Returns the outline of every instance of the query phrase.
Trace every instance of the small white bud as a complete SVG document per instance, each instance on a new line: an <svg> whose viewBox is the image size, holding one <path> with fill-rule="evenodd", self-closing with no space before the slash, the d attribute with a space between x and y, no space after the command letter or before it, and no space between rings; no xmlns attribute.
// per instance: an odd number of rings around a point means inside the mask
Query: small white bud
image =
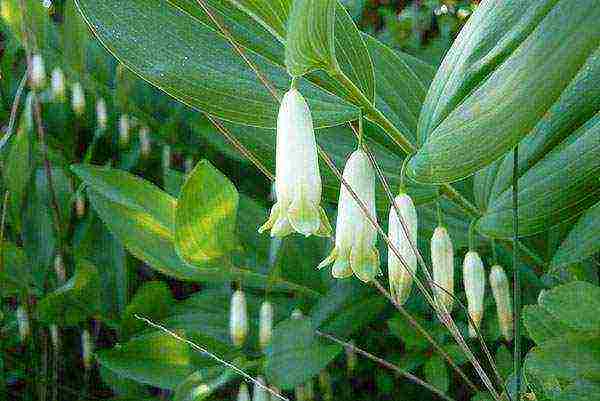
<svg viewBox="0 0 600 401"><path fill-rule="evenodd" d="M76 217L80 219L84 217L86 209L85 199L81 193L77 192L75 196L75 203Z"/></svg>
<svg viewBox="0 0 600 401"><path fill-rule="evenodd" d="M129 118L128 114L122 114L119 118L119 143L122 147L126 146L129 142L130 121Z"/></svg>
<svg viewBox="0 0 600 401"><path fill-rule="evenodd" d="M247 384L244 382L242 382L239 387L238 395L237 397L237 401L250 401L250 396Z"/></svg>
<svg viewBox="0 0 600 401"><path fill-rule="evenodd" d="M331 378L327 370L328 369L323 369L319 374L319 386L322 396L323 401L333 401L333 391L332 387Z"/></svg>
<svg viewBox="0 0 600 401"><path fill-rule="evenodd" d="M431 254L433 274L433 280L438 285L433 287L435 298L439 305L444 307L448 313L452 312L453 304L454 284L454 258L453 245L450 237L446 229L439 225L434 232L431 241Z"/></svg>
<svg viewBox="0 0 600 401"><path fill-rule="evenodd" d="M72 95L71 102L73 111L76 115L80 116L84 113L85 109L85 96L81 83L77 82L72 85Z"/></svg>
<svg viewBox="0 0 600 401"><path fill-rule="evenodd" d="M51 324L49 328L50 330L50 334L52 346L56 349L60 348L59 347L59 330L57 325L55 324Z"/></svg>
<svg viewBox="0 0 600 401"><path fill-rule="evenodd" d="M92 355L94 351L94 345L89 330L84 329L81 334L82 357L85 369L90 369L92 365Z"/></svg>
<svg viewBox="0 0 600 401"><path fill-rule="evenodd" d="M96 109L97 123L99 128L103 130L107 128L108 119L107 114L107 109L106 104L103 98L99 98L96 103Z"/></svg>
<svg viewBox="0 0 600 401"><path fill-rule="evenodd" d="M261 306L259 314L259 344L263 350L268 346L270 342L272 337L273 325L273 316L274 312L272 303L268 301L264 301Z"/></svg>
<svg viewBox="0 0 600 401"><path fill-rule="evenodd" d="M148 129L146 126L142 126L139 132L140 150L141 156L146 159L149 155L151 151L151 142Z"/></svg>
<svg viewBox="0 0 600 401"><path fill-rule="evenodd" d="M184 161L184 168L185 174L190 174L194 167L194 161L192 157L193 156L187 156Z"/></svg>
<svg viewBox="0 0 600 401"><path fill-rule="evenodd" d="M499 325L501 332L507 341L511 341L513 337L513 317L512 302L510 292L509 283L503 268L499 265L495 265L491 269L489 280L493 295L496 305Z"/></svg>
<svg viewBox="0 0 600 401"><path fill-rule="evenodd" d="M300 319L304 318L304 315L302 311L298 308L294 308L291 314L291 318L294 319Z"/></svg>
<svg viewBox="0 0 600 401"><path fill-rule="evenodd" d="M26 309L21 305L19 305L16 310L16 315L18 326L18 330L21 342L25 342L30 334L30 324L28 315Z"/></svg>
<svg viewBox="0 0 600 401"><path fill-rule="evenodd" d="M350 277L353 273L364 282L371 282L380 271L379 266L379 254L376 247L377 237L377 230L365 215L363 211L345 185L341 184L336 225L335 245L333 250L328 257L319 264L318 269L333 263L332 272L333 277L340 278ZM376 220L375 195L375 175L367 156L362 150L358 149L351 154L345 166L343 173L343 178L361 200L370 216Z"/></svg>
<svg viewBox="0 0 600 401"><path fill-rule="evenodd" d="M270 393L262 386L265 386L266 386L265 381L263 377L260 376L255 380L262 385L261 387L260 385L256 383L254 384L253 395L253 401L269 401L270 397Z"/></svg>
<svg viewBox="0 0 600 401"><path fill-rule="evenodd" d="M30 75L31 85L32 89L36 90L40 90L45 86L46 80L46 75L43 57L39 54L33 54L31 61L31 70Z"/></svg>
<svg viewBox="0 0 600 401"><path fill-rule="evenodd" d="M166 170L170 169L171 163L171 147L168 145L164 145L162 149L162 165L163 171L168 171Z"/></svg>
<svg viewBox="0 0 600 401"><path fill-rule="evenodd" d="M283 237L293 232L297 232L306 236L314 235L325 236L330 236L331 228L324 211L320 205L321 199L322 186L318 163L317 150L312 118L307 102L297 89L291 88L283 97L279 110L277 125L276 156L276 182L277 201L272 208L269 220L259 229L259 233L270 229L272 236Z"/></svg>
<svg viewBox="0 0 600 401"><path fill-rule="evenodd" d="M60 67L55 67L51 73L51 92L53 100L60 102L64 102L66 95L65 82L64 73Z"/></svg>
<svg viewBox="0 0 600 401"><path fill-rule="evenodd" d="M460 8L457 12L457 14L456 14L459 19L466 19L471 13L471 11L465 8Z"/></svg>
<svg viewBox="0 0 600 401"><path fill-rule="evenodd" d="M54 268L58 283L61 285L65 283L66 279L66 272L64 262L61 254L57 253L54 260Z"/></svg>
<svg viewBox="0 0 600 401"><path fill-rule="evenodd" d="M410 294L414 275L417 270L417 257L411 245L411 241L416 248L417 240L417 212L412 200L407 194L404 193L397 196L394 200L408 231L410 238L410 243L407 238L404 228L396 212L396 208L392 205L390 209L388 221L388 236L390 241L394 246L406 264L408 269L404 266L394 252L391 247L388 247L388 270L391 294L399 304L405 303Z"/></svg>
<svg viewBox="0 0 600 401"><path fill-rule="evenodd" d="M483 316L484 308L485 280L485 273L483 263L478 253L470 250L465 256L463 264L463 281L467 300L467 304L470 317L476 326L474 328L469 320L469 335L474 338L478 336L475 328L479 328Z"/></svg>
<svg viewBox="0 0 600 401"><path fill-rule="evenodd" d="M247 337L249 327L248 322L248 316L246 300L244 292L241 290L236 290L231 298L230 317L230 333L233 344L237 347L243 346Z"/></svg>

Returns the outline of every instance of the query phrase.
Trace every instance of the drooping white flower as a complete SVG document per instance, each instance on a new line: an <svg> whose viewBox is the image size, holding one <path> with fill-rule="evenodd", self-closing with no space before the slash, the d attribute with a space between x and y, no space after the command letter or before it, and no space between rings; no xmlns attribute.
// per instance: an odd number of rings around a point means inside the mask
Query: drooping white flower
<svg viewBox="0 0 600 401"><path fill-rule="evenodd" d="M484 308L485 280L485 273L483 263L478 253L474 251L469 251L465 256L463 263L463 280L467 301L468 311L471 318L475 325L474 327L469 320L469 333L470 337L477 337L477 333L475 327L479 328L483 316Z"/></svg>
<svg viewBox="0 0 600 401"><path fill-rule="evenodd" d="M258 231L262 232L270 228L272 236L283 237L295 231L306 236L314 235L328 236L332 233L326 214L320 205L322 188L318 163L317 150L312 118L307 102L296 88L291 88L285 95L280 106L277 124L276 155L276 190L277 200L271 211L269 219Z"/></svg>
<svg viewBox="0 0 600 401"><path fill-rule="evenodd" d="M28 337L31 331L29 317L25 308L21 305L19 305L16 310L16 317L18 325L18 330L21 342L25 342Z"/></svg>
<svg viewBox="0 0 600 401"><path fill-rule="evenodd" d="M454 284L454 258L453 245L450 237L446 229L439 225L434 232L431 241L431 254L433 274L433 280L437 285L433 287L435 298L439 304L444 306L447 312L451 313L453 305Z"/></svg>
<svg viewBox="0 0 600 401"><path fill-rule="evenodd" d="M122 114L119 118L119 142L120 146L126 146L129 142L130 134L129 136L130 126L130 122L129 115L127 114Z"/></svg>
<svg viewBox="0 0 600 401"><path fill-rule="evenodd" d="M92 355L94 350L94 346L92 338L88 329L84 329L81 334L82 356L84 366L86 369L90 369L92 365Z"/></svg>
<svg viewBox="0 0 600 401"><path fill-rule="evenodd" d="M261 306L259 314L259 343L262 349L264 349L268 346L270 342L272 337L273 325L273 316L274 312L272 303L268 301L264 301Z"/></svg>
<svg viewBox="0 0 600 401"><path fill-rule="evenodd" d="M151 142L148 127L144 126L142 126L139 131L140 151L142 157L144 158L148 157L151 151Z"/></svg>
<svg viewBox="0 0 600 401"><path fill-rule="evenodd" d="M43 57L39 54L34 54L31 59L31 64L30 81L32 89L37 90L41 89L45 86L46 80L46 74L44 62Z"/></svg>
<svg viewBox="0 0 600 401"><path fill-rule="evenodd" d="M170 145L164 145L162 149L162 165L163 171L168 171L166 170L170 169L171 163L171 149Z"/></svg>
<svg viewBox="0 0 600 401"><path fill-rule="evenodd" d="M376 229L366 216L361 208L345 185L342 184L338 203L338 211L336 224L335 247L328 257L319 264L319 269L333 262L332 275L337 278L349 277L354 273L361 281L370 282L379 272L379 254L376 247L377 235ZM346 182L355 193L365 206L370 216L376 220L375 196L375 175L367 156L362 150L358 149L351 154L344 168L343 177Z"/></svg>
<svg viewBox="0 0 600 401"><path fill-rule="evenodd" d="M83 89L80 83L77 82L72 85L72 95L71 102L73 111L77 115L82 115L85 110L85 97Z"/></svg>
<svg viewBox="0 0 600 401"><path fill-rule="evenodd" d="M66 279L66 272L64 263L62 255L59 253L57 253L54 260L54 268L58 283L61 285L65 283Z"/></svg>
<svg viewBox="0 0 600 401"><path fill-rule="evenodd" d="M241 289L234 292L231 299L230 314L230 333L232 341L235 346L240 347L244 344L248 333L249 326L246 300L244 292Z"/></svg>
<svg viewBox="0 0 600 401"><path fill-rule="evenodd" d="M63 70L59 67L55 67L51 73L51 89L52 99L60 102L64 102L66 94L65 93L65 80Z"/></svg>
<svg viewBox="0 0 600 401"><path fill-rule="evenodd" d="M52 346L56 349L58 349L60 345L59 342L59 330L57 325L55 324L51 324L49 328Z"/></svg>
<svg viewBox="0 0 600 401"><path fill-rule="evenodd" d="M388 248L388 270L391 294L399 304L403 304L408 298L410 294L412 285L413 277L417 270L417 257L411 245L411 241L416 247L417 239L417 231L418 225L416 209L412 200L409 195L405 193L401 193L393 200L397 207L409 233L410 242L406 235L404 228L397 214L396 209L393 205L390 208L388 223L388 236L389 240L394 246L406 264L405 267L390 246Z"/></svg>
<svg viewBox="0 0 600 401"><path fill-rule="evenodd" d="M96 103L96 109L97 123L99 128L103 130L107 128L107 123L108 121L106 104L103 98L99 98Z"/></svg>
<svg viewBox="0 0 600 401"><path fill-rule="evenodd" d="M496 265L491 268L489 279L494 299L495 299L500 329L503 335L507 341L511 341L513 337L513 314L512 303L508 279L502 267L498 265Z"/></svg>
<svg viewBox="0 0 600 401"><path fill-rule="evenodd" d="M242 382L239 387L238 395L237 397L237 401L250 401L250 396L247 384L244 382Z"/></svg>

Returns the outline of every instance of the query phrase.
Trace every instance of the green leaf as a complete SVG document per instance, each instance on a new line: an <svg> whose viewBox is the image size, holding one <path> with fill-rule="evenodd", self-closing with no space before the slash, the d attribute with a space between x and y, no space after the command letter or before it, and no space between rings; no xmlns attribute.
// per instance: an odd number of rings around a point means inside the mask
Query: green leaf
<svg viewBox="0 0 600 401"><path fill-rule="evenodd" d="M287 24L288 16L293 0L230 0L234 4L261 24L261 25L282 42L284 42L287 34Z"/></svg>
<svg viewBox="0 0 600 401"><path fill-rule="evenodd" d="M600 316L598 312L600 309L600 287L586 282L572 282L542 293L539 298L539 305L544 308L557 319L566 324L573 330L585 331L600 330Z"/></svg>
<svg viewBox="0 0 600 401"><path fill-rule="evenodd" d="M600 31L597 23L600 13L591 0L577 5L582 7L574 9L568 0L521 1L517 0L504 0L499 2L483 3L471 17L448 53L433 82L423 108L419 125L419 139L423 145L409 165L409 174L419 181L430 183L450 182L470 175L506 153L531 131L575 80L584 83L576 89L580 96L587 96L588 87L595 86L594 79L583 80L579 74L593 76L593 65L598 63L598 43L593 39ZM569 112L581 112L575 108Z"/></svg>
<svg viewBox="0 0 600 401"><path fill-rule="evenodd" d="M600 202L598 202L584 213L578 220L569 233L567 237L562 243L552 259L551 266L554 268L567 265L578 262L592 255L597 252L600 246L600 226L598 223L600 220Z"/></svg>
<svg viewBox="0 0 600 401"><path fill-rule="evenodd" d="M206 160L201 160L187 178L181 190L175 213L175 243L178 254L187 262L193 265L202 265L210 260L227 255L235 247L235 240L234 236L239 196L235 186L219 171Z"/></svg>
<svg viewBox="0 0 600 401"><path fill-rule="evenodd" d="M303 384L316 375L341 351L341 347L337 345L325 345L316 337L313 326L310 320L303 318L299 319L292 319L282 322L275 327L271 344L266 351L265 373L269 382L283 389L291 389L299 384Z"/></svg>
<svg viewBox="0 0 600 401"><path fill-rule="evenodd" d="M559 395L554 398L554 401L592 401L600 399L600 382L591 382L583 380L578 380L573 383L569 385L561 391Z"/></svg>
<svg viewBox="0 0 600 401"><path fill-rule="evenodd" d="M173 398L174 401L201 401L206 399L211 396L215 392L236 378L239 375L231 369L222 370L224 369L218 369L224 372L216 376L212 372L202 371L195 372L191 375L176 388Z"/></svg>
<svg viewBox="0 0 600 401"><path fill-rule="evenodd" d="M76 0L79 8L93 32L115 57L141 77L178 100L194 108L227 120L243 124L271 128L275 128L277 112L279 105L250 67L235 51L217 27L212 24L194 1L129 0L125 2L114 0L99 2L88 0ZM357 118L359 110L303 80L299 88L308 100L317 127L340 124ZM240 40L246 55L280 94L289 88L289 78L282 65L272 64L273 53L267 48L273 44L252 42L253 34ZM226 25L231 27L231 22L235 22L235 34L238 41L239 27L256 31L258 40L264 40L266 32L249 17L229 3L211 2L211 8L220 8L219 13L228 17ZM152 29L158 25L162 26L160 30Z"/></svg>
<svg viewBox="0 0 600 401"><path fill-rule="evenodd" d="M38 306L39 315L41 320L47 323L59 324L63 326L74 326L97 313L99 309L99 289L97 285L99 278L96 267L87 261L83 260L77 260L75 273L69 281L49 294L41 300Z"/></svg>
<svg viewBox="0 0 600 401"><path fill-rule="evenodd" d="M136 337L128 342L109 350L101 350L96 353L97 359L102 366L121 376L146 384L165 389L174 389L191 374L196 370L192 363L191 352L187 344L167 334L160 332L156 332Z"/></svg>
<svg viewBox="0 0 600 401"><path fill-rule="evenodd" d="M505 345L500 345L497 350L495 355L495 359L497 366L498 370L503 379L507 380L509 376L512 372L513 368L512 354Z"/></svg>
<svg viewBox="0 0 600 401"><path fill-rule="evenodd" d="M435 355L428 359L423 368L426 381L431 384L445 393L448 391L450 383L450 378L449 374L448 369L444 360L441 356Z"/></svg>
<svg viewBox="0 0 600 401"><path fill-rule="evenodd" d="M565 323L558 320L553 316L544 308L538 305L528 305L523 308L523 322L531 339L538 344L540 344L550 339L561 336L571 331Z"/></svg>
<svg viewBox="0 0 600 401"><path fill-rule="evenodd" d="M301 76L315 69L334 70L338 67L335 55L334 26L336 7L336 0L294 0L289 19L286 40L286 48L285 59L288 72L293 76Z"/></svg>
<svg viewBox="0 0 600 401"><path fill-rule="evenodd" d="M549 153L532 168L519 178L518 184L519 188L518 198L519 206L519 235L526 236L545 231L558 224L568 222L596 203L600 197L600 160L597 156L600 146L600 114L597 114ZM495 237L509 237L513 234L512 203L512 186L490 202L487 212L478 222L478 229L487 235Z"/></svg>
<svg viewBox="0 0 600 401"><path fill-rule="evenodd" d="M10 242L5 239L2 243L0 248L3 268L0 272L0 294L6 297L19 295L24 291L29 291L35 293L41 293L43 289L43 285L45 278L45 270L34 271L23 249Z"/></svg>
<svg viewBox="0 0 600 401"><path fill-rule="evenodd" d="M174 303L171 292L165 283L157 281L145 282L140 288L139 288L123 313L121 328L121 334L125 339L130 338L133 334L141 332L147 327L146 323L135 317L136 314L155 321L160 320L168 315Z"/></svg>

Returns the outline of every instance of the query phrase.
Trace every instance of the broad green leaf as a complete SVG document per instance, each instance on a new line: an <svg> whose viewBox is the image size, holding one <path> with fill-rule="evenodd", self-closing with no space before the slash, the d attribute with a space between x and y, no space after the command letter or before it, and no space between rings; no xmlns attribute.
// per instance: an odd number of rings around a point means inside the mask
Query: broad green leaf
<svg viewBox="0 0 600 401"><path fill-rule="evenodd" d="M214 377L214 374L210 374L210 372L200 371L195 372L191 375L176 388L173 398L174 401L201 401L206 399L212 395L218 390L236 378L239 374L231 369L219 369L222 373Z"/></svg>
<svg viewBox="0 0 600 401"><path fill-rule="evenodd" d="M185 104L224 119L244 124L271 128L275 128L278 103L266 89L255 73L231 46L227 40L213 24L197 16L201 9L194 3L197 11L191 12L186 1L136 0L120 1L114 0L99 2L88 0L76 0L79 8L98 39L125 65L141 77ZM317 126L330 126L356 119L357 109L303 80L299 87L309 102ZM289 77L281 65L276 65L257 49L249 49L246 42L245 54L271 84L281 93L289 88ZM256 25L249 16L243 26L251 28ZM158 25L162 26L160 30L153 29Z"/></svg>
<svg viewBox="0 0 600 401"><path fill-rule="evenodd" d="M99 289L97 285L99 280L98 272L95 266L85 260L77 260L75 273L72 278L63 285L47 295L41 300L38 306L38 312L41 320L47 323L59 324L65 326L74 326L94 315L99 311L100 297Z"/></svg>
<svg viewBox="0 0 600 401"><path fill-rule="evenodd" d="M555 288L541 294L538 301L540 306L544 308L557 319L566 324L573 330L585 331L600 330L600 317L598 313L600 309L600 287L586 282L573 282Z"/></svg>
<svg viewBox="0 0 600 401"><path fill-rule="evenodd" d="M266 29L270 32L283 43L287 34L287 22L291 4L294 0L229 0L257 21Z"/></svg>
<svg viewBox="0 0 600 401"><path fill-rule="evenodd" d="M600 382L593 382L582 380L578 380L573 383L569 385L561 391L559 395L554 398L554 401L592 401L600 399Z"/></svg>
<svg viewBox="0 0 600 401"><path fill-rule="evenodd" d="M497 350L495 356L495 361L497 365L498 370L501 376L506 380L512 372L513 366L512 354L509 350L505 345L500 345Z"/></svg>
<svg viewBox="0 0 600 401"><path fill-rule="evenodd" d="M98 351L96 355L99 362L102 366L121 376L146 384L165 389L174 389L191 374L196 370L192 362L191 351L187 344L165 333L159 332L155 332L136 337L128 342L112 349Z"/></svg>
<svg viewBox="0 0 600 401"><path fill-rule="evenodd" d="M27 291L35 293L42 293L45 276L44 271L32 271L31 266L23 249L10 242L5 239L2 243L0 248L3 268L0 272L0 292L4 297L21 295L23 291Z"/></svg>
<svg viewBox="0 0 600 401"><path fill-rule="evenodd" d="M578 262L592 255L597 252L600 246L600 209L600 201L590 208L581 216L567 236L554 256L551 263L552 267L559 267Z"/></svg>
<svg viewBox="0 0 600 401"><path fill-rule="evenodd" d="M518 182L519 192L518 196L519 210L519 235L526 236L545 231L554 226L571 220L596 203L600 197L600 160L597 156L600 146L600 113L596 115L565 140L557 146L533 167L520 177ZM478 223L478 229L487 235L495 237L510 237L513 231L512 218L512 186L491 201L485 214Z"/></svg>
<svg viewBox="0 0 600 401"><path fill-rule="evenodd" d="M62 25L63 31L62 40L63 38L63 64L69 66L71 70L75 73L73 79L80 80L86 71L86 51L87 43L90 38L89 32L85 23L82 17L78 12L74 0L67 0L64 5L64 21Z"/></svg>
<svg viewBox="0 0 600 401"><path fill-rule="evenodd" d="M169 287L165 283L158 281L151 281L143 284L136 292L132 300L127 306L123 314L121 328L121 334L125 339L130 338L133 334L142 332L147 327L146 323L137 318L135 314L155 321L160 320L168 315L174 303Z"/></svg>
<svg viewBox="0 0 600 401"><path fill-rule="evenodd" d="M434 355L428 359L423 368L426 381L431 384L440 390L445 393L448 391L450 384L450 378L447 366L445 361L442 357L438 355Z"/></svg>
<svg viewBox="0 0 600 401"><path fill-rule="evenodd" d="M570 330L567 324L558 320L544 308L538 305L528 305L523 308L523 323L527 330L529 337L539 345L547 340L567 334Z"/></svg>
<svg viewBox="0 0 600 401"><path fill-rule="evenodd" d="M598 44L594 39L600 32L596 22L600 15L600 10L593 7L593 0L581 4L581 9L573 10L571 2L550 0L536 1L503 0L499 2L483 3L471 17L446 57L434 80L424 106L419 125L419 139L423 145L411 162L409 172L418 181L432 183L449 182L468 176L502 156L530 132L568 88L572 80L579 80L578 75L591 73L588 63L596 63ZM582 97L587 91L587 85L576 88Z"/></svg>
<svg viewBox="0 0 600 401"><path fill-rule="evenodd" d="M341 346L326 344L316 337L313 325L310 320L304 318L287 320L277 325L274 330L271 344L266 351L265 373L269 382L283 389L291 389L299 384L303 384L316 375L341 351Z"/></svg>
<svg viewBox="0 0 600 401"><path fill-rule="evenodd" d="M175 242L178 253L184 260L193 265L201 265L210 260L224 256L235 247L235 229L239 196L235 186L219 171L207 161L203 159L191 172L181 190L175 213Z"/></svg>
<svg viewBox="0 0 600 401"><path fill-rule="evenodd" d="M294 0L288 21L287 27L285 60L288 72L293 76L301 76L313 70L320 69L328 71L333 71L337 68L336 51L334 35L336 0Z"/></svg>

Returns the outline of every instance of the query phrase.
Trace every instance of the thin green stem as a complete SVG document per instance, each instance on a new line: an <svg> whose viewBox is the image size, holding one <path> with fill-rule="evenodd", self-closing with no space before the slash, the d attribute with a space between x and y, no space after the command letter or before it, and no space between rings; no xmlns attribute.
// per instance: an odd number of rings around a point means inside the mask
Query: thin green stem
<svg viewBox="0 0 600 401"><path fill-rule="evenodd" d="M513 273L514 323L514 365L513 370L515 373L515 398L519 401L521 392L521 350L520 327L521 297L521 289L518 254L519 245L518 238L519 234L518 217L518 180L519 176L518 155L518 143L513 150L513 175L512 180L513 188L512 192L513 212Z"/></svg>
<svg viewBox="0 0 600 401"><path fill-rule="evenodd" d="M474 251L475 249L475 224L477 220L473 219L469 225L468 238L469 251Z"/></svg>
<svg viewBox="0 0 600 401"><path fill-rule="evenodd" d="M440 203L438 199L436 202L436 208L437 222L439 227L443 227L443 212L442 214Z"/></svg>

